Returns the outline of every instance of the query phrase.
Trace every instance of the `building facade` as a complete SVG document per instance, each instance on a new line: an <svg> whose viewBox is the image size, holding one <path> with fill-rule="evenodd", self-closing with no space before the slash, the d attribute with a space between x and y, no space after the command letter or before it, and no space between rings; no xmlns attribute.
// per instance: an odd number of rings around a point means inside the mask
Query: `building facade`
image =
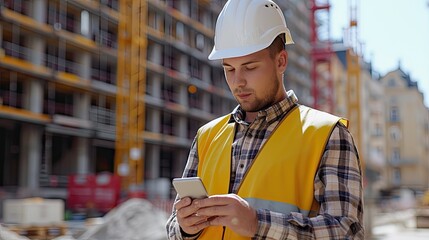
<svg viewBox="0 0 429 240"><path fill-rule="evenodd" d="M386 184L385 176L384 170L386 166L385 126L384 86L379 79L378 74L373 71L371 64L360 59L360 80L359 88L360 100L360 118L353 118L356 120L360 119L360 122L351 121L350 126L359 124L361 128L350 128L350 130L355 137L360 135L360 139L354 138L365 172L365 186L371 187L374 191L382 189ZM349 95L347 89L348 80L347 67L348 67L347 56L349 49L341 43L334 44L335 52L333 62L333 70L335 91L335 114L348 118L350 118L350 114L348 105L349 99ZM353 129L361 129L361 133L353 132Z"/></svg>
<svg viewBox="0 0 429 240"><path fill-rule="evenodd" d="M66 1L52 0L1 0L0 19L0 189L32 196L65 197L68 175L115 171L115 124L118 117L116 109L118 70L118 30L120 17L119 0ZM143 26L147 39L144 145L144 180L167 179L180 176L186 161L190 145L199 126L216 117L227 113L235 107L236 103L225 82L221 62L206 59L212 48L216 18L226 0L147 0L147 24ZM303 103L311 104L310 90L311 84L310 76L309 13L305 2L294 1L278 1L284 12L296 44L288 47L289 55L289 64L285 79L287 88L295 90Z"/></svg>
<svg viewBox="0 0 429 240"><path fill-rule="evenodd" d="M429 168L429 113L428 109L424 104L423 94L419 91L417 83L411 79L410 75L406 73L399 67L399 68L386 74L380 79L385 89L385 103L386 115L385 113L386 129L385 140L386 144L387 168L385 169L388 183L388 188L409 188L416 191L424 191L428 189L429 185L429 178L428 174Z"/></svg>

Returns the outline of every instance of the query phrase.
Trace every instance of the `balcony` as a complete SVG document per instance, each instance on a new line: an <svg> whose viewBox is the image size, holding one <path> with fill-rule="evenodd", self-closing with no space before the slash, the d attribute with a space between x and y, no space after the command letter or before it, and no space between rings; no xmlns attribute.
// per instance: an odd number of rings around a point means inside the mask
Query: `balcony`
<svg viewBox="0 0 429 240"><path fill-rule="evenodd" d="M7 91L3 90L0 89L0 106L7 106L17 108L23 108L22 101L23 94L21 93L11 91Z"/></svg>
<svg viewBox="0 0 429 240"><path fill-rule="evenodd" d="M81 68L81 64L68 60L56 57L57 56L47 55L46 59L45 66L51 69L56 71L69 73L71 74L78 75L79 73L79 69Z"/></svg>
<svg viewBox="0 0 429 240"><path fill-rule="evenodd" d="M416 165L418 164L418 160L414 159L401 159L393 158L389 161L391 165L391 166L398 167L405 166Z"/></svg>
<svg viewBox="0 0 429 240"><path fill-rule="evenodd" d="M114 67L110 68L107 68L104 70L93 68L91 71L91 78L94 80L108 84L112 85L116 85L116 74L111 72L111 69Z"/></svg>
<svg viewBox="0 0 429 240"><path fill-rule="evenodd" d="M24 60L26 60L26 56L28 56L29 50L29 49L17 44L11 42L5 41L4 40L3 45L4 51L6 56L8 56L21 59Z"/></svg>
<svg viewBox="0 0 429 240"><path fill-rule="evenodd" d="M24 15L28 15L29 12L28 1L10 0L4 0L3 5L4 3L4 7L5 7L16 12L20 13Z"/></svg>

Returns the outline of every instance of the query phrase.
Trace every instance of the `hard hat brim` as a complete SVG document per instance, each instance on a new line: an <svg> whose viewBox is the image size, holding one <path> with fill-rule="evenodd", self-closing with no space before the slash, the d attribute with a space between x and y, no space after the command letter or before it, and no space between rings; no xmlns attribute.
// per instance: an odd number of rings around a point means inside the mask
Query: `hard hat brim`
<svg viewBox="0 0 429 240"><path fill-rule="evenodd" d="M208 57L209 60L218 60L228 58L240 57L252 54L253 53L257 52L266 48L272 43L270 42L271 43L267 43L240 48L233 48L229 49L217 50L214 46ZM293 41L291 36L289 30L288 30L284 32L286 36L286 45L293 44L294 44L294 41Z"/></svg>

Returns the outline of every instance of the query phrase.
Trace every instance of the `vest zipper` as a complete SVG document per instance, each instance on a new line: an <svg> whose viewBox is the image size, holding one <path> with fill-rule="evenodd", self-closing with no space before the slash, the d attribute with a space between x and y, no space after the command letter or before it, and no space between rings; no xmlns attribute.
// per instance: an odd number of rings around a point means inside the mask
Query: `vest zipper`
<svg viewBox="0 0 429 240"><path fill-rule="evenodd" d="M224 225L223 227L222 238L220 239L224 240L226 227Z"/></svg>

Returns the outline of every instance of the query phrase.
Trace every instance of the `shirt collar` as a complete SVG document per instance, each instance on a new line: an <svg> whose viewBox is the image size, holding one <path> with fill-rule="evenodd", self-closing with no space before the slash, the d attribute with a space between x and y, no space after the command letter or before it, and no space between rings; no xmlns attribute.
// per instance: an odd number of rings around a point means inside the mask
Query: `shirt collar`
<svg viewBox="0 0 429 240"><path fill-rule="evenodd" d="M280 119L291 109L298 103L298 99L293 90L289 90L285 99L265 109L258 112L257 119L265 118L265 122L271 123ZM240 124L244 124L248 125L250 124L244 121L245 116L245 112L241 108L239 104L231 113L230 123L235 121Z"/></svg>

